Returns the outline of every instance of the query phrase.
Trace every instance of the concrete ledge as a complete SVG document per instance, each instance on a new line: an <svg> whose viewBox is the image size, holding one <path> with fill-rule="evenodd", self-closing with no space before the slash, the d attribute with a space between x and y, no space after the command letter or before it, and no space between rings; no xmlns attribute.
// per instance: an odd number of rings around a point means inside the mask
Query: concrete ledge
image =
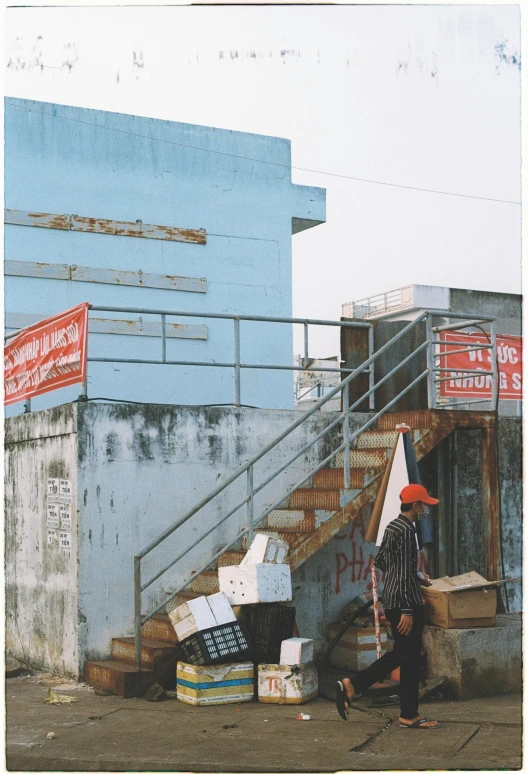
<svg viewBox="0 0 529 774"><path fill-rule="evenodd" d="M522 678L522 620L521 613L498 614L496 626L471 629L445 629L430 625L425 626L423 637L423 645L427 655L428 678L444 675L448 678L447 691L454 698L465 699L517 692L521 690Z"/></svg>

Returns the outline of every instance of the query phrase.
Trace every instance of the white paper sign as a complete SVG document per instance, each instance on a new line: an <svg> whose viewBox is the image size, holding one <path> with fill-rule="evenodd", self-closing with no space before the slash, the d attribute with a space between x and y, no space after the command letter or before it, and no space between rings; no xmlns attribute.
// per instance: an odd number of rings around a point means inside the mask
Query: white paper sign
<svg viewBox="0 0 529 774"><path fill-rule="evenodd" d="M59 529L59 507L58 503L47 503L47 518L46 525L48 529Z"/></svg>
<svg viewBox="0 0 529 774"><path fill-rule="evenodd" d="M71 532L59 532L59 547L60 551L65 552L69 552L71 549Z"/></svg>
<svg viewBox="0 0 529 774"><path fill-rule="evenodd" d="M60 502L65 503L71 503L72 497L71 488L71 484L70 480L66 479L59 479L59 490Z"/></svg>
<svg viewBox="0 0 529 774"><path fill-rule="evenodd" d="M47 478L47 499L48 503L55 503L59 502L59 478Z"/></svg>
<svg viewBox="0 0 529 774"><path fill-rule="evenodd" d="M60 522L60 529L69 531L70 533L72 528L71 519L71 504L59 504L58 509L59 516Z"/></svg>
<svg viewBox="0 0 529 774"><path fill-rule="evenodd" d="M47 544L48 546L54 544L57 540L57 533L55 530L51 529L47 529Z"/></svg>

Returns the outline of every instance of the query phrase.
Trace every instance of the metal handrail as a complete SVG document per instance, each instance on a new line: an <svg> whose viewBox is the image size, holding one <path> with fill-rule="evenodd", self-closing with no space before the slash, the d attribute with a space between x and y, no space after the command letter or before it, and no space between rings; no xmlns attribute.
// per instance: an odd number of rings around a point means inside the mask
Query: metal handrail
<svg viewBox="0 0 529 774"><path fill-rule="evenodd" d="M255 527L259 524L291 494L340 453L344 451L344 488L350 488L350 448L358 436L373 424L398 401L424 378L428 379L428 407L433 408L437 407L436 396L436 373L434 348L437 344L433 335L432 317L439 317L438 313L423 312L367 359L273 440L178 519L134 557L134 607L136 660L137 668L141 668L141 627L215 561L247 534L252 538ZM210 527L165 567L142 585L141 579L141 560L235 481L245 473L247 478L247 495ZM173 566L244 505L247 505L248 523L236 536L209 558L207 562L150 612L141 618L141 593ZM258 486L254 486L253 473L255 464L339 393L343 396L343 411L299 451ZM254 513L254 496L291 465L293 461L312 447L332 429L343 422L343 442L273 504L265 508L256 520ZM349 423L351 413L362 401L372 397L377 389L407 363L425 349L427 353L427 367L383 407L351 434ZM422 321L426 321L427 336L425 341L421 344L376 383L371 378L369 389L349 407L349 384L368 369L370 373L374 373L373 365L376 360ZM493 353L491 366L493 375L497 370L495 354L495 319L482 317L479 321L492 323L491 345ZM465 328L478 322L474 317L449 313L442 313L447 317L465 318L473 321L460 325Z"/></svg>

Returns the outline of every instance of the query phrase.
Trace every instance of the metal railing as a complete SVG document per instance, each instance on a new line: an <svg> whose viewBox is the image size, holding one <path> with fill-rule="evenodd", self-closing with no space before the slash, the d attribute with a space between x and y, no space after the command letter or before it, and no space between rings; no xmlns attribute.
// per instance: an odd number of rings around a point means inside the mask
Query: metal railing
<svg viewBox="0 0 529 774"><path fill-rule="evenodd" d="M309 326L324 326L368 329L368 353L372 355L374 346L373 326L368 322L326 320L255 315L239 315L220 313L178 311L162 309L89 305L89 311L108 312L119 314L128 313L159 316L161 324L160 329L160 358L99 357L90 355L90 335L88 342L88 350L87 363L113 363L152 365L192 366L215 368L231 368L234 372L234 406L241 406L241 369L278 370L304 372L312 371L334 373L352 372L353 368L309 367ZM233 321L233 362L167 359L167 317L223 320ZM302 325L304 329L304 353L299 366L292 365L241 363L241 322L255 322L278 323L290 325ZM88 367L87 364L87 377L81 387L80 400L88 400L87 389ZM364 370L369 376L369 386L374 385L374 368L368 367ZM18 335L20 331L5 334L5 339ZM27 400L25 406L25 411L31 411L31 401ZM374 409L373 398L369 408Z"/></svg>
<svg viewBox="0 0 529 774"><path fill-rule="evenodd" d="M401 288L372 296L353 302L349 302L342 304L342 316L354 318L361 318L397 311L405 308L411 306L412 300L411 293L409 302L404 300L404 291L409 290L414 286L409 285Z"/></svg>
<svg viewBox="0 0 529 774"><path fill-rule="evenodd" d="M490 323L492 327L491 344L476 347L480 349L492 348L491 372L494 384L497 376L497 365L495 355L495 320L490 317L481 317L478 322L474 317L449 313L443 316L467 320L456 324L433 326L432 314L424 312L367 359L284 431L171 525L134 557L134 608L136 659L137 669L141 667L141 627L189 585L221 556L245 537L251 542L256 527L291 494L302 486L320 469L330 464L340 452L344 452L344 489L351 489L350 449L360 434L370 427L405 395L423 380L427 379L429 408L437 408L437 388L439 383L448 377L442 375L445 369L436 367L436 358L441 356L439 348L443 342L433 336L444 330L469 327L477 324ZM148 580L142 583L141 561L166 539L244 475L246 476L246 497L242 498L225 514L203 532L195 540ZM182 583L158 605L143 617L141 613L141 594L150 586L245 505L247 524L226 544L212 555L189 579ZM342 396L342 412L309 442L302 447L282 465L257 485L254 479L255 465L319 410L339 392ZM271 504L264 507L257 517L254 506L255 496L340 423L342 427L342 442L315 467ZM372 383L362 396L349 405L349 388L354 379L372 367L376 360L414 328L426 320L426 339L376 383ZM367 398L371 398L377 389L424 350L428 366L421 372L380 410L373 414L359 429L351 433L350 414ZM494 408L497 394L493 389L492 404Z"/></svg>

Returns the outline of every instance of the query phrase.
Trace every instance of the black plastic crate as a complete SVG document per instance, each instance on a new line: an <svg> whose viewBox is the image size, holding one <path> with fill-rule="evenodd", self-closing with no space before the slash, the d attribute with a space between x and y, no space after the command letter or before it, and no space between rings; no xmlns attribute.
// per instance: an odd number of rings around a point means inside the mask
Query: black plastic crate
<svg viewBox="0 0 529 774"><path fill-rule="evenodd" d="M286 607L274 603L270 604L260 604L255 608L252 626L252 641L254 658L256 663L265 663L278 664L280 659L281 642L292 637L294 629L296 610L292 607Z"/></svg>
<svg viewBox="0 0 529 774"><path fill-rule="evenodd" d="M251 657L251 640L249 632L244 622L236 621L197 632L178 643L183 655L183 660L187 663L198 666L204 666L234 661L240 661Z"/></svg>

